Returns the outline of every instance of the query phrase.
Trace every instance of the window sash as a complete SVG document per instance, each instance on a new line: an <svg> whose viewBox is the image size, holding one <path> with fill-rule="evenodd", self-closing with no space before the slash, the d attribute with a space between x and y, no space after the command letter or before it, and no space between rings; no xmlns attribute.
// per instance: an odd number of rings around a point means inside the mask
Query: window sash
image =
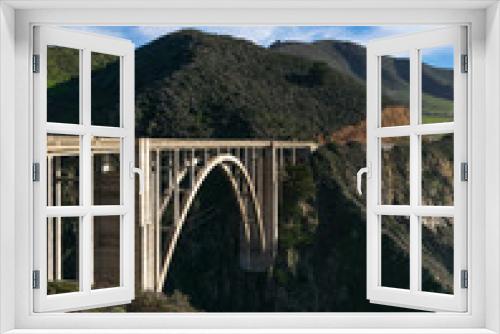
<svg viewBox="0 0 500 334"><path fill-rule="evenodd" d="M129 302L134 296L134 229L134 184L128 170L129 163L134 161L134 148L133 45L129 41L50 27L35 27L34 52L40 55L40 72L34 75L34 160L40 163L40 181L34 183L34 257L33 270L40 270L40 288L33 290L33 303L35 312L80 310ZM80 55L79 88L79 124L47 123L47 49L48 45L77 49ZM75 292L47 295L47 228L46 217L80 217L79 229L78 270L79 291ZM80 137L79 164L79 206L47 206L46 198L47 190L47 134L64 135L75 135ZM111 127L95 126L91 124L91 51L120 56L120 111L121 127ZM93 263L93 217L117 215L121 216L120 243L120 286L102 289L92 289ZM120 205L92 205L93 180L92 137L116 138L120 140Z"/></svg>
<svg viewBox="0 0 500 334"><path fill-rule="evenodd" d="M467 76L460 71L461 54L465 54L467 49L465 42L466 27L454 27L412 34L370 42L367 47L367 164L372 167L371 176L367 181L367 296L373 303L426 310L466 312L467 308L467 289L461 289L460 272L467 269L467 183L460 180L460 162L467 162ZM420 49L452 44L454 52L454 121L445 123L419 124L421 87L420 78ZM453 295L431 293L420 290L421 280L421 224L419 220L423 216L454 217L454 245ZM421 147L420 136L430 134L445 134L453 132L454 138L454 205L450 207L420 205L421 185ZM410 51L410 126L380 127L381 56L402 51ZM410 290L405 290L381 286L382 257L380 248L382 239L380 218L385 214L392 215L404 215L410 217L410 248L409 253L410 269ZM380 205L381 191L381 138L400 137L409 137L409 167L410 203L406 205Z"/></svg>

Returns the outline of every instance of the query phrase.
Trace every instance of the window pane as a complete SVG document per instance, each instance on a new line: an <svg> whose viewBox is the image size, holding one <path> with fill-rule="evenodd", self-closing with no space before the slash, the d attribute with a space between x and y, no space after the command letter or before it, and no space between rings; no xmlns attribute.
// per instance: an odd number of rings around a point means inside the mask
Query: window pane
<svg viewBox="0 0 500 334"><path fill-rule="evenodd" d="M410 76L409 57L409 52L405 52L392 55L381 56L381 127L407 125L410 123L409 101L410 91L409 80Z"/></svg>
<svg viewBox="0 0 500 334"><path fill-rule="evenodd" d="M381 285L385 287L391 287L405 289L409 289L410 281L409 277L410 269L409 267L410 263L409 250L410 252L410 220L408 216L381 216L381 231L382 235L381 242L381 260L382 266Z"/></svg>
<svg viewBox="0 0 500 334"><path fill-rule="evenodd" d="M454 254L453 239L453 219L440 217L421 217L422 253L422 290L430 292L453 294L453 271L454 263L453 258Z"/></svg>
<svg viewBox="0 0 500 334"><path fill-rule="evenodd" d="M120 216L103 216L93 218L93 278L92 289L97 289L115 287L120 286L120 230L121 220Z"/></svg>
<svg viewBox="0 0 500 334"><path fill-rule="evenodd" d="M422 116L422 124L431 123L448 122L453 121L453 110L454 88L453 78L454 76L454 50L452 46L439 47L420 50L422 64L421 68L422 96L421 94Z"/></svg>
<svg viewBox="0 0 500 334"><path fill-rule="evenodd" d="M92 142L93 174L93 205L118 205L121 203L120 194L120 154L121 140L118 138L93 137Z"/></svg>
<svg viewBox="0 0 500 334"><path fill-rule="evenodd" d="M80 144L80 137L72 135L47 135L47 206L56 206L79 205L79 178Z"/></svg>
<svg viewBox="0 0 500 334"><path fill-rule="evenodd" d="M92 74L91 75L92 84L91 93L91 121L92 125L120 127L120 57L116 56L92 52L91 57Z"/></svg>
<svg viewBox="0 0 500 334"><path fill-rule="evenodd" d="M447 205L452 206L454 202L453 191L454 190L453 181L454 177L453 172L454 164L453 151L454 147L453 142L453 134L448 134L444 135L428 135L422 136L422 205Z"/></svg>
<svg viewBox="0 0 500 334"><path fill-rule="evenodd" d="M48 46L47 51L47 122L53 122L78 124L80 121L80 102L79 98L80 94L79 90L80 84L79 80L80 62L80 50L56 46Z"/></svg>
<svg viewBox="0 0 500 334"><path fill-rule="evenodd" d="M52 217L47 219L47 295L79 291L79 217Z"/></svg>
<svg viewBox="0 0 500 334"><path fill-rule="evenodd" d="M409 169L410 159L409 144L410 142L409 137L392 137L390 138L381 138L381 186L381 204L390 205L408 205L410 196L409 181Z"/></svg>

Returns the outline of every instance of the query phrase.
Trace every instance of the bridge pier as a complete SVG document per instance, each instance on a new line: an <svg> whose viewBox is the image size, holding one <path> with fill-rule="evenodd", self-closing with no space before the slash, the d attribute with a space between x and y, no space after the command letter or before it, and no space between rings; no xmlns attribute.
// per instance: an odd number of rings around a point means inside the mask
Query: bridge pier
<svg viewBox="0 0 500 334"><path fill-rule="evenodd" d="M261 150L259 155L254 178L257 186L257 196L258 200L261 204L262 213L264 224L265 245L263 250L259 247L258 236L258 232L251 233L251 238L249 242L244 235L240 235L240 244L241 248L240 259L240 264L242 268L248 271L254 271L258 272L267 270L272 264L277 251L278 243L278 191L277 158L277 149L272 145ZM256 224L251 224L252 228Z"/></svg>

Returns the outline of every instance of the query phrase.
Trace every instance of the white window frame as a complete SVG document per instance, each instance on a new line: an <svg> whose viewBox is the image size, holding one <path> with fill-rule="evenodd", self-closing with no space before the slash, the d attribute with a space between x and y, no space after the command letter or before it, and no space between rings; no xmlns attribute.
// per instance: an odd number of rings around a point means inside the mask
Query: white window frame
<svg viewBox="0 0 500 334"><path fill-rule="evenodd" d="M39 72L33 75L34 114L33 123L34 142L33 146L34 160L39 166L39 180L33 184L34 213L33 231L34 253L33 259L34 269L39 271L39 288L34 289L34 300L33 304L35 312L80 310L129 303L134 298L134 231L135 227L134 204L134 172L128 169L134 167L135 146L134 79L134 46L130 41L111 37L44 26L34 27L33 43L34 53L39 56ZM79 124L73 124L47 122L47 46L56 46L75 49L79 51L79 89L80 93L79 106ZM78 239L79 292L47 295L47 219L57 217L79 217ZM69 206L48 206L47 199L47 134L79 136L79 155L79 205ZM91 58L93 52L116 56L119 60L119 125L115 127L91 125ZM92 246L93 234L93 216L119 216L119 249L119 286L100 289L91 289L94 259ZM111 138L120 140L119 156L120 162L120 205L93 205L92 200L93 179L92 158L92 139L96 137Z"/></svg>
<svg viewBox="0 0 500 334"><path fill-rule="evenodd" d="M65 333L105 332L96 329L134 329L142 333L152 333L154 328L163 328L165 332L201 332L205 329L215 329L219 332L261 332L264 327L269 332L389 333L500 333L500 229L497 223L500 219L500 151L500 117L497 112L500 107L500 11L496 1L471 0L429 1L414 0L380 1L376 10L372 1L324 1L320 0L274 1L243 0L237 3L194 0L178 3L142 0L117 1L43 0L36 1L8 0L0 3L0 185L0 333L15 329L17 333L35 333L37 329L61 329ZM36 24L71 25L111 24L120 25L205 25L210 24L261 25L335 25L410 24L469 24L471 31L470 46L471 64L468 131L469 135L470 170L468 214L470 223L468 242L470 265L468 309L467 313L447 313L425 314L421 313L385 314L362 313L248 314L33 314L32 309L31 268L33 203L32 199L31 165L32 161L31 40L32 26Z"/></svg>
<svg viewBox="0 0 500 334"><path fill-rule="evenodd" d="M372 41L367 44L367 166L371 169L368 173L367 186L367 247L368 251L367 266L367 297L373 302L382 304L429 310L445 310L462 312L467 310L467 290L461 286L461 270L467 270L467 181L461 180L461 163L467 163L467 81L468 73L462 73L462 55L467 55L467 27L452 26ZM451 45L453 49L453 81L454 85L453 120L449 122L425 124L421 122L422 114L421 98L422 94L422 56L420 50ZM451 217L453 221L453 293L449 294L421 291L422 263L421 217L433 217ZM454 206L430 206L421 204L422 178L421 162L422 146L421 136L434 134L453 134L453 198ZM409 99L410 125L394 126L382 127L381 102L382 83L381 78L381 57L408 51L410 76ZM380 249L382 241L381 220L385 216L409 216L409 289L381 286L382 268L382 256ZM381 139L403 137L409 139L409 202L405 205L382 205L381 200L382 179L381 164Z"/></svg>

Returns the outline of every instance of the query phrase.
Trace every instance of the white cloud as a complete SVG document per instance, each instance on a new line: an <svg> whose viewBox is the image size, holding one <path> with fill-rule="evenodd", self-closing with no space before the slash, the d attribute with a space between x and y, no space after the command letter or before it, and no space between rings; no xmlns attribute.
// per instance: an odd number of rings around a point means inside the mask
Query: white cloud
<svg viewBox="0 0 500 334"><path fill-rule="evenodd" d="M208 32L217 34L230 35L235 37L249 40L257 44L266 45L273 41L278 27L266 26L243 26L241 27L204 27L203 30Z"/></svg>
<svg viewBox="0 0 500 334"><path fill-rule="evenodd" d="M425 30L434 28L431 26L383 26L363 27L366 29L356 29L356 27L342 26L332 26L328 27L322 26L269 26L267 27L203 27L202 30L209 32L221 34L226 34L241 38L245 38L263 46L267 46L277 40L291 40L307 42L324 39L347 40L365 45L370 40Z"/></svg>
<svg viewBox="0 0 500 334"><path fill-rule="evenodd" d="M158 38L162 36L173 32L183 28L184 27L176 26L160 26L162 27L154 26L136 26L138 27L134 27L135 32L140 35L146 40L153 40Z"/></svg>
<svg viewBox="0 0 500 334"><path fill-rule="evenodd" d="M379 26L361 27L339 26L202 26L192 27L210 33L227 35L248 40L263 46L268 46L277 40L293 40L305 42L310 42L325 39L346 40L364 45L370 40L436 28L436 26ZM187 27L179 26L146 26L124 27L99 27L86 26L82 27L71 27L75 29L125 38L132 39L138 46L165 35Z"/></svg>
<svg viewBox="0 0 500 334"><path fill-rule="evenodd" d="M337 27L340 28L331 32L327 28L327 32L323 36L327 39L347 40L359 44L366 45L369 41L388 37L416 32L434 28L430 26L374 26L367 29L358 30L347 27ZM320 31L319 35L321 35Z"/></svg>
<svg viewBox="0 0 500 334"><path fill-rule="evenodd" d="M86 32L105 35L112 36L120 38L128 39L128 35L119 27L94 26L68 26L64 28Z"/></svg>
<svg viewBox="0 0 500 334"><path fill-rule="evenodd" d="M257 27L245 26L205 26L203 27L192 27L195 29L199 29L209 33L234 36L234 37L246 39L252 41L257 44L265 45L268 41L273 39L274 32L278 27L267 27L261 26ZM159 27L150 27L142 26L135 28L135 32L140 35L146 40L151 40L184 28L190 28L188 27L175 26Z"/></svg>

